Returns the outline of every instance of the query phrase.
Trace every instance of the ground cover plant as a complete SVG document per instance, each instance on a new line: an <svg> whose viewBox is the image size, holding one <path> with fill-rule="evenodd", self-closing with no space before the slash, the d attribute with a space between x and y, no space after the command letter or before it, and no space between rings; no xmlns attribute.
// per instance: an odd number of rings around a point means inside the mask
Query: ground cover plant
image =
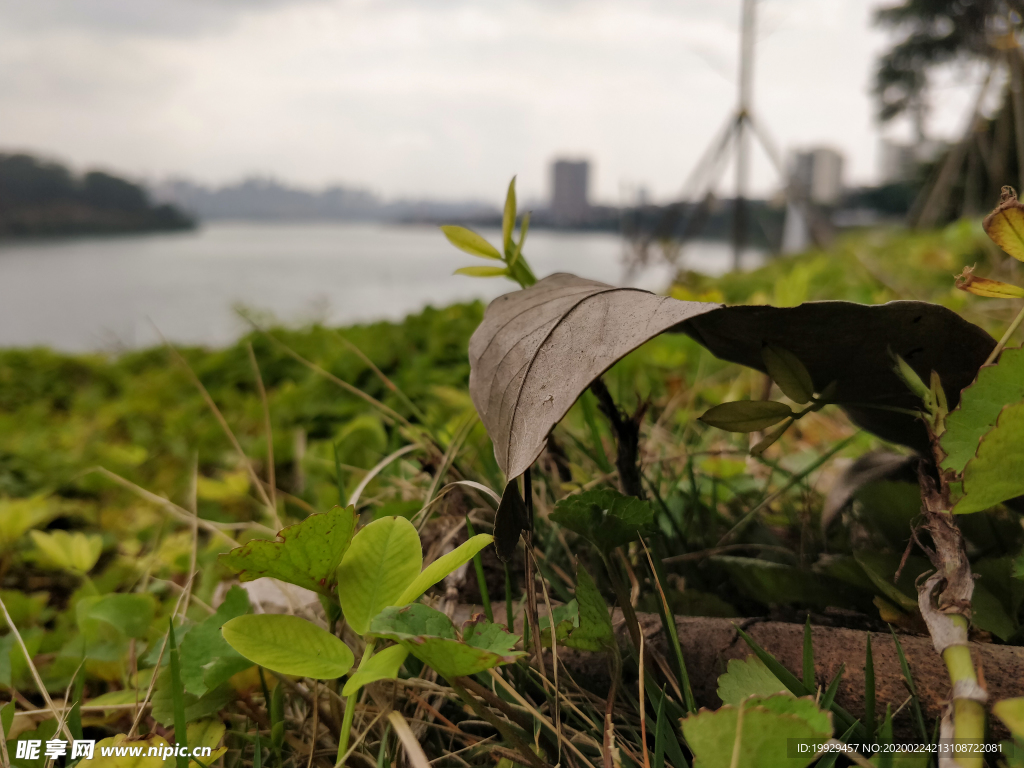
<svg viewBox="0 0 1024 768"><path fill-rule="evenodd" d="M2 758L17 766L44 766L46 741L95 740L102 745L210 745L209 757L175 756L179 765L413 765L730 766L1023 764L1010 748L1022 736L1024 532L1014 498L1020 495L1022 356L1012 340L1020 274L1019 208L1009 196L987 225L964 221L938 232L867 231L848 235L833 248L716 279L680 271L667 299L560 276L537 279L528 264L528 218L518 218L512 186L498 247L462 228L444 228L453 244L485 260L464 274L512 278L522 288L493 304L429 310L400 324L284 330L252 314L253 333L225 351L156 349L110 357L71 357L35 350L0 352L0 598L7 627L0 640ZM163 758L102 757L99 765L163 765ZM987 752L940 753L953 734ZM871 305L910 299L887 308L805 303L826 300ZM929 744L925 753L895 752L897 744ZM33 739L44 747L31 757L17 750Z"/></svg>

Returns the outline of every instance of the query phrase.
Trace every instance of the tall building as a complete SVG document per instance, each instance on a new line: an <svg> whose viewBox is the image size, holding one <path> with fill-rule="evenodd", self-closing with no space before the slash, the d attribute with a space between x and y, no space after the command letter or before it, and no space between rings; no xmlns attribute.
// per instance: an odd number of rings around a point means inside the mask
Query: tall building
<svg viewBox="0 0 1024 768"><path fill-rule="evenodd" d="M791 173L791 186L797 196L817 205L834 205L840 201L844 189L842 177L844 159L841 153L831 148L821 147L808 150L796 152L793 157Z"/></svg>
<svg viewBox="0 0 1024 768"><path fill-rule="evenodd" d="M590 212L590 205L588 196L589 176L589 162L585 160L575 160L558 159L552 165L552 179L551 212L555 223L559 225L570 225L583 223L587 219Z"/></svg>

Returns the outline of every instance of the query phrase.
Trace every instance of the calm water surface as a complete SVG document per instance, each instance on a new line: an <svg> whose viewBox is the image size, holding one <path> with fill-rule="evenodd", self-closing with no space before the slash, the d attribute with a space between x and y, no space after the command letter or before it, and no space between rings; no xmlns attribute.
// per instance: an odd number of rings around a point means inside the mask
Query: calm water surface
<svg viewBox="0 0 1024 768"><path fill-rule="evenodd" d="M115 350L152 345L160 339L157 331L174 342L213 345L228 344L248 329L235 310L239 305L288 323L319 321L340 324L401 318L428 305L443 306L457 301L493 298L513 288L509 281L476 279L451 275L456 267L485 262L453 249L435 227L406 227L364 224L285 224L221 223L207 225L194 232L0 244L0 347L43 345L66 351ZM608 283L625 284L622 241L614 234L533 231L524 250L538 275L567 271ZM721 273L729 267L729 246L716 243L695 243L687 248L687 265L702 272ZM655 290L666 287L671 271L664 267L645 269L628 283ZM501 239L498 232L483 232L493 243Z"/></svg>

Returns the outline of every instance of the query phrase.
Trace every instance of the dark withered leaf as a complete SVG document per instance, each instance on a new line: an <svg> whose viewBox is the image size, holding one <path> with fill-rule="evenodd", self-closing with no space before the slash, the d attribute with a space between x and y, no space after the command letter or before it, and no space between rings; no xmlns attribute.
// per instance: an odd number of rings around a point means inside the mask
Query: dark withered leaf
<svg viewBox="0 0 1024 768"><path fill-rule="evenodd" d="M507 483L502 495L495 517L494 530L494 542L496 553L501 561L508 562L512 558L522 532L527 529L529 523L526 506L519 489L517 480L513 479Z"/></svg>

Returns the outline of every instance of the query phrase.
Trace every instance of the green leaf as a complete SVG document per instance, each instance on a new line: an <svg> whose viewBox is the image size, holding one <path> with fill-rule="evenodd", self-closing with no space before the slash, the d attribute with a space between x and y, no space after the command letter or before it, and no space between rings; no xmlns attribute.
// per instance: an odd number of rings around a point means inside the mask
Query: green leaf
<svg viewBox="0 0 1024 768"><path fill-rule="evenodd" d="M653 528L654 513L649 503L608 489L595 489L567 497L559 501L550 516L551 520L585 538L606 553L618 546L637 540Z"/></svg>
<svg viewBox="0 0 1024 768"><path fill-rule="evenodd" d="M514 176L509 185L503 212L502 223L502 234L503 248L506 259L510 260L513 253L513 242L512 237L515 224L517 209L517 205L515 187L516 178Z"/></svg>
<svg viewBox="0 0 1024 768"><path fill-rule="evenodd" d="M235 585L227 592L224 600L215 613L191 629L181 642L181 676L186 691L199 697L226 681L236 673L250 667L253 663L233 649L225 640L220 631L223 624L229 620L248 613L250 606L247 591Z"/></svg>
<svg viewBox="0 0 1024 768"><path fill-rule="evenodd" d="M721 404L710 409L701 416L699 420L713 427L732 432L748 433L765 429L794 414L788 405L773 401L737 401Z"/></svg>
<svg viewBox="0 0 1024 768"><path fill-rule="evenodd" d="M994 428L984 435L978 448L976 456L966 463L963 473L963 495L953 508L954 514L966 514L985 510L1005 501L1024 494L1024 401L1003 407L998 417Z"/></svg>
<svg viewBox="0 0 1024 768"><path fill-rule="evenodd" d="M1009 186L1003 188L1000 203L983 221L983 225L986 232L993 241L1008 254L1018 260L1024 261L1024 207L1018 202L1016 192Z"/></svg>
<svg viewBox="0 0 1024 768"><path fill-rule="evenodd" d="M440 228L451 244L463 251L479 257L500 260L502 255L484 238L472 230L460 226L446 225Z"/></svg>
<svg viewBox="0 0 1024 768"><path fill-rule="evenodd" d="M899 355L893 355L896 364L895 369L896 373L912 393L918 397L926 407L930 407L931 391L929 387L925 385L923 381L914 369Z"/></svg>
<svg viewBox="0 0 1024 768"><path fill-rule="evenodd" d="M769 696L781 693L789 695L784 684L754 655L742 660L736 659L729 660L726 672L718 678L718 696L726 705L737 705L751 696Z"/></svg>
<svg viewBox="0 0 1024 768"><path fill-rule="evenodd" d="M993 712L1003 723L1015 738L1024 740L1024 698L1014 698L999 701L993 705Z"/></svg>
<svg viewBox="0 0 1024 768"><path fill-rule="evenodd" d="M990 632L1005 642L1009 641L1012 636L1016 634L1018 624L994 594L983 584L978 583L975 586L971 601L972 613L972 623L980 629Z"/></svg>
<svg viewBox="0 0 1024 768"><path fill-rule="evenodd" d="M381 680L396 678L401 667L408 655L408 650L401 645L396 645L378 652L368 659L360 664L359 668L347 681L342 691L342 695L347 697L356 693L365 685Z"/></svg>
<svg viewBox="0 0 1024 768"><path fill-rule="evenodd" d="M157 722L168 727L173 726L174 718L174 697L180 694L183 698L185 718L189 722L219 714L227 704L235 699L237 693L227 684L223 684L199 697L177 689L177 694L171 679L169 665L164 665L159 671L155 690L152 699L152 715Z"/></svg>
<svg viewBox="0 0 1024 768"><path fill-rule="evenodd" d="M473 266L456 269L453 274L487 278L488 277L498 277L507 276L509 272L508 268L502 267Z"/></svg>
<svg viewBox="0 0 1024 768"><path fill-rule="evenodd" d="M351 628L359 635L366 634L374 617L385 607L395 605L420 574L422 562L422 550L419 536L413 524L400 516L376 520L363 528L355 535L338 569L339 597L344 615Z"/></svg>
<svg viewBox="0 0 1024 768"><path fill-rule="evenodd" d="M994 427L1001 411L1006 404L1020 402L1024 397L1024 348L1004 349L996 364L981 367L975 381L963 390L959 404L945 419L945 430L940 439L940 445L947 455L941 467L962 473L968 461L976 455L981 438Z"/></svg>
<svg viewBox="0 0 1024 768"><path fill-rule="evenodd" d="M474 536L449 553L435 560L422 571L400 596L394 604L403 605L417 600L425 591L445 578L460 567L468 562L478 553L493 541L493 536L489 534L479 534Z"/></svg>
<svg viewBox="0 0 1024 768"><path fill-rule="evenodd" d="M516 244L513 252L508 262L510 270L515 268L520 258L522 250L528 232L531 217L528 211L523 217L520 226L520 239Z"/></svg>
<svg viewBox="0 0 1024 768"><path fill-rule="evenodd" d="M222 562L238 573L240 581L249 581L268 576L329 596L336 582L336 571L351 542L356 518L355 508L336 507L324 514L312 514L300 523L281 529L276 540L254 540L219 557Z"/></svg>
<svg viewBox="0 0 1024 768"><path fill-rule="evenodd" d="M403 607L393 606L385 609L374 620L370 630L372 635L393 640L447 679L474 674L496 666L513 662L525 654L510 650L519 641L519 636L510 633L499 625L492 624L482 617L465 623L463 641L457 639L455 629L447 616L423 604L413 604Z"/></svg>
<svg viewBox="0 0 1024 768"><path fill-rule="evenodd" d="M127 637L141 638L147 635L155 614L155 601L152 595L132 593L112 593L96 598L82 598L76 607L80 627L84 628L86 622L91 619L103 621L115 627Z"/></svg>
<svg viewBox="0 0 1024 768"><path fill-rule="evenodd" d="M816 755L810 752L796 757L789 757L787 747L789 738L824 742L832 737L831 714L819 710L811 699L783 695L749 699L742 704L743 716L739 721L739 707L730 705L724 706L716 711L702 710L681 720L682 731L695 757L695 766L702 768L727 768L737 765L747 768L804 768L816 760ZM738 761L733 760L734 748L738 748ZM741 728L737 739L737 726Z"/></svg>
<svg viewBox="0 0 1024 768"><path fill-rule="evenodd" d="M578 607L579 626L571 631L563 641L566 646L580 650L596 652L605 651L613 647L615 643L614 633L607 605L588 572L582 565L578 565L577 570L576 600Z"/></svg>
<svg viewBox="0 0 1024 768"><path fill-rule="evenodd" d="M348 672L354 661L352 652L340 639L306 620L295 616L262 614L239 616L225 623L222 628L223 638L239 653L254 663L283 674L323 679L337 678Z"/></svg>
<svg viewBox="0 0 1024 768"><path fill-rule="evenodd" d="M102 553L103 541L100 535L88 534L78 531L55 530L50 532L34 530L29 532L36 547L42 555L44 562L59 568L85 574L92 570Z"/></svg>
<svg viewBox="0 0 1024 768"><path fill-rule="evenodd" d="M813 381L809 373L797 356L787 350L767 344L762 350L762 358L765 364L767 373L785 395L798 404L807 404L811 399L815 390Z"/></svg>
<svg viewBox="0 0 1024 768"><path fill-rule="evenodd" d="M772 445L777 442L793 423L793 418L787 418L767 433L763 439L750 449L751 456L760 456Z"/></svg>

